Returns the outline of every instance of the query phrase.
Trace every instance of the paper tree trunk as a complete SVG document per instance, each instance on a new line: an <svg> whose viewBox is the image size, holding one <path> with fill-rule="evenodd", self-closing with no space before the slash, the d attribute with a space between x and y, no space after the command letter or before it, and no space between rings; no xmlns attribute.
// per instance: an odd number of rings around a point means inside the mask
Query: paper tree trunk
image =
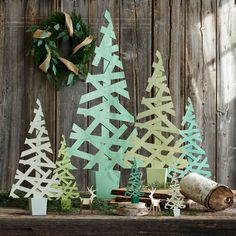
<svg viewBox="0 0 236 236"><path fill-rule="evenodd" d="M96 67L100 64L103 65L103 72L100 74L89 74L86 81L93 90L81 97L77 113L80 117L80 122L86 122L86 117L89 117L89 125L85 130L77 124L73 124L72 130L70 137L74 142L70 149L70 155L76 157L89 161L84 169L92 169L96 164L98 167L98 172L94 175L96 179L96 193L98 198L110 198L111 189L119 187L120 175L118 171L112 170L116 164L122 167L126 168L124 160L124 154L128 148L132 146L131 141L132 135L137 133L135 129L128 136L124 136L128 129L128 124L134 122L134 118L119 101L119 97L123 97L123 99L129 99L129 95L126 82L122 63L116 53L119 51L118 45L113 45L112 41L116 39L110 13L106 10L105 18L109 24L106 26L102 26L100 32L104 35L99 47L96 47L95 54L92 65ZM90 151L86 152L81 148L87 143ZM84 108L88 102L90 106L89 108ZM115 69L119 69L119 72L115 72ZM119 121L120 127L116 125Z"/></svg>
<svg viewBox="0 0 236 236"><path fill-rule="evenodd" d="M45 197L49 197L53 195L60 195L60 190L56 189L51 186L58 183L58 179L56 175L52 176L53 169L56 168L55 164L46 156L52 153L51 145L49 140L48 133L45 126L45 122L40 101L37 99L37 107L34 111L35 115L33 120L30 124L30 128L28 132L28 136L25 140L25 150L21 154L19 162L19 167L16 172L15 181L11 189L10 196L17 199L19 194L23 194L25 198L32 198L40 199Z"/></svg>
<svg viewBox="0 0 236 236"><path fill-rule="evenodd" d="M68 147L67 147L64 135L62 137L61 145L56 163L56 168L54 174L54 175L58 176L59 182L58 184L53 186L55 188L60 190L61 194L59 197L61 200L61 206L62 210L67 211L71 210L71 199L79 198L80 196L76 182L75 178L70 171L76 169L71 163L71 162L68 151ZM54 197L58 198L58 196Z"/></svg>
<svg viewBox="0 0 236 236"><path fill-rule="evenodd" d="M207 178L211 178L211 172L209 168L208 161L208 159L205 152L201 147L202 143L202 138L199 130L194 112L193 106L190 98L188 98L188 102L186 106L186 112L182 120L181 124L183 128L180 132L185 144L183 147L184 152L185 150L185 155L183 155L179 158L187 158L188 162L188 166L184 169L180 170L176 169L170 169L169 178L171 175L172 170L178 174L178 178L182 179L183 177L189 173L194 172L204 176Z"/></svg>
<svg viewBox="0 0 236 236"><path fill-rule="evenodd" d="M166 182L167 172L163 167L168 167L180 169L187 167L187 161L179 157L183 152L181 146L183 142L179 135L180 131L170 120L170 116L175 116L175 113L169 89L167 86L166 77L164 73L164 69L161 54L157 50L156 55L158 62L153 64L154 71L152 75L148 80L148 85L146 90L150 95L150 97L144 97L141 102L146 106L146 110L138 114L135 126L145 133L142 137L135 136L132 141L134 146L126 155L126 160L128 161L136 158L140 167L146 167L150 165L152 167L147 169L147 182L150 184L156 181L161 182ZM146 151L146 153L139 152L141 149ZM156 92L154 96L152 96L152 92Z"/></svg>

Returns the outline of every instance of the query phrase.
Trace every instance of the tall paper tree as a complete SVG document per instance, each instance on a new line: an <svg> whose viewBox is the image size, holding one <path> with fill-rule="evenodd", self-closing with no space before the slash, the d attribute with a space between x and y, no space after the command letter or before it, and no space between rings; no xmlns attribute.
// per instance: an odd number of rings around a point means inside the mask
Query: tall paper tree
<svg viewBox="0 0 236 236"><path fill-rule="evenodd" d="M103 65L103 73L99 74L88 75L86 81L93 90L81 97L77 113L78 115L91 118L88 126L85 130L77 124L73 124L72 131L70 137L75 141L70 150L70 155L89 161L84 169L91 169L98 163L98 171L95 176L96 180L96 191L97 197L104 198L111 198L110 189L119 187L120 172L113 169L116 164L122 167L126 167L124 160L124 154L131 145L131 137L136 131L132 131L128 138L124 137L128 130L128 124L134 122L134 118L119 101L119 95L125 99L129 99L129 95L126 82L122 63L119 59L118 55L115 54L119 49L118 45L111 43L116 38L110 14L107 10L104 17L108 23L106 27L102 26L100 31L103 35L100 46L95 48L95 56L93 60L92 65L97 67L99 64ZM89 151L88 153L80 149L84 143L88 143L90 148L93 147L96 152ZM82 105L93 101L91 108L82 108ZM114 124L114 122L120 122L120 127ZM115 72L114 69L119 69L119 72Z"/></svg>
<svg viewBox="0 0 236 236"><path fill-rule="evenodd" d="M211 172L209 168L208 159L205 152L201 147L202 143L202 138L198 126L194 112L193 106L190 98L188 98L188 102L186 106L186 112L182 119L182 123L181 124L183 128L184 129L180 131L180 133L183 138L185 144L182 149L184 149L186 154L181 156L180 158L187 157L188 162L188 166L185 169L181 170L173 169L169 171L174 171L179 174L177 178L182 178L186 175L191 172L195 172L208 178L212 177L211 176Z"/></svg>
<svg viewBox="0 0 236 236"><path fill-rule="evenodd" d="M54 163L47 157L47 154L52 154L51 144L50 143L47 130L46 130L44 117L39 99L38 98L36 102L38 106L34 111L35 115L33 120L30 124L30 128L28 132L28 136L25 140L25 145L27 148L21 154L19 162L19 167L22 167L22 169L17 169L15 177L15 182L11 188L10 197L17 198L19 192L24 193L25 198L35 197L40 198L45 197L49 197L53 195L60 195L60 190L53 188L52 185L58 183L58 179L56 175L52 176L52 172L56 167Z"/></svg>
<svg viewBox="0 0 236 236"><path fill-rule="evenodd" d="M171 184L169 188L169 194L172 196L169 198L167 198L167 201L165 205L165 209L169 209L168 208L172 209L176 208L180 209L185 208L184 199L180 192L180 186L178 180L178 179L175 173L174 173L172 177Z"/></svg>
<svg viewBox="0 0 236 236"><path fill-rule="evenodd" d="M71 161L69 157L68 148L66 144L65 138L64 135L62 137L61 146L59 150L58 158L56 162L56 169L54 173L54 175L58 176L59 180L58 184L54 186L55 188L60 190L61 192L61 196L59 196L61 199L61 203L62 209L67 210L71 209L71 199L79 198L80 196L76 182L75 178L70 171L76 169L71 163Z"/></svg>
<svg viewBox="0 0 236 236"><path fill-rule="evenodd" d="M142 187L142 183L141 179L142 175L137 165L137 163L135 159L134 158L133 162L130 175L126 189L125 195L127 195L131 197L131 202L134 203L138 203L139 201L139 197L143 194L141 193Z"/></svg>
<svg viewBox="0 0 236 236"><path fill-rule="evenodd" d="M169 88L167 86L167 80L166 78L161 55L157 50L156 55L158 62L153 64L154 71L152 75L148 80L148 85L146 90L150 95L150 97L144 97L141 102L146 106L146 110L138 114L135 126L144 133L141 137L135 136L132 141L134 146L126 155L126 161L135 158L139 161L139 166L145 167L151 164L151 169L154 169L154 175L157 169L165 167L179 168L183 168L187 166L187 161L179 157L183 152L181 146L184 142L179 136L179 130L170 120L170 116L175 116L175 113ZM140 150L145 150L147 153L140 153ZM155 96L152 96L152 92L154 92ZM161 178L156 177L157 181ZM179 137L178 140L175 136ZM151 181L147 180L150 184Z"/></svg>

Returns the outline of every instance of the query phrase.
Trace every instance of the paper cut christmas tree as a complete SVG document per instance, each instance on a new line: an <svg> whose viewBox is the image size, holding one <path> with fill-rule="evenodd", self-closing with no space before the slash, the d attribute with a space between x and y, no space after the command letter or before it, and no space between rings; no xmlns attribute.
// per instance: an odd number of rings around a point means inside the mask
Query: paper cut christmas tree
<svg viewBox="0 0 236 236"><path fill-rule="evenodd" d="M59 177L59 182L57 185L53 186L61 191L61 197L60 195L61 201L61 205L63 210L70 210L71 208L71 199L79 198L80 196L76 182L75 178L70 171L76 169L71 163L71 162L68 151L68 147L67 147L64 135L62 137L61 146L59 150L58 158L56 162L56 166L55 175Z"/></svg>
<svg viewBox="0 0 236 236"><path fill-rule="evenodd" d="M134 146L126 155L126 160L131 160L136 158L140 166L145 167L151 164L151 168L147 169L148 184L157 180L158 181L165 182L167 173L162 176L157 177L157 171L164 167L169 167L181 169L187 166L187 161L179 157L183 152L181 146L184 142L180 137L177 141L175 136L179 135L179 130L170 120L170 116L175 116L175 113L169 88L167 87L167 83L161 55L157 50L156 55L158 62L153 64L154 71L152 75L148 80L148 85L146 90L150 95L150 97L142 99L142 104L146 105L146 110L138 114L135 126L142 130L145 134L141 137L135 136L132 141ZM142 149L145 150L147 154L138 152ZM154 92L155 96L152 96L152 92Z"/></svg>
<svg viewBox="0 0 236 236"><path fill-rule="evenodd" d="M180 186L176 174L173 174L170 187L169 190L169 194L172 196L169 198L167 198L167 201L165 205L165 209L169 209L168 208L172 209L176 208L180 209L185 208L184 200L183 197L180 192Z"/></svg>
<svg viewBox="0 0 236 236"><path fill-rule="evenodd" d="M53 195L60 195L60 190L54 188L51 186L58 183L58 179L56 175L52 176L53 170L57 167L47 156L47 154L52 153L51 145L49 140L48 133L45 126L45 122L40 101L38 98L36 102L38 106L34 111L35 115L33 120L30 124L30 128L28 132L28 136L25 140L25 145L27 148L22 153L19 161L19 165L22 169L17 169L15 177L15 182L11 189L10 196L14 198L19 198L18 194L19 192L23 193L25 198L29 198L32 197L37 198L50 197Z"/></svg>
<svg viewBox="0 0 236 236"><path fill-rule="evenodd" d="M142 184L141 177L142 175L137 165L137 163L135 159L134 160L132 166L130 175L127 187L126 186L126 190L125 195L130 196L131 196L131 202L133 203L137 203L139 202L139 198L142 194L141 192L142 188Z"/></svg>
<svg viewBox="0 0 236 236"><path fill-rule="evenodd" d="M131 136L137 132L134 130L126 137L123 135L127 134L128 128L130 123L134 122L134 118L119 101L119 97L123 97L123 99L129 99L129 95L126 82L122 63L119 58L115 53L119 50L118 45L111 43L116 38L110 14L107 10L104 17L108 22L108 26L102 26L100 31L103 35L100 46L95 48L95 56L93 60L92 65L97 67L99 64L103 65L103 72L99 74L88 75L86 81L93 90L81 97L77 114L83 117L89 117L90 122L88 126L85 130L77 124L73 124L72 131L69 137L75 141L70 149L71 156L81 158L88 161L84 169L92 169L96 164L98 167L98 172L95 173L97 198L111 198L110 193L111 189L119 187L120 172L113 169L116 164L122 167L126 167L124 160L124 154L131 145ZM81 149L84 143L88 143L91 150L87 153ZM82 106L90 102L91 108L83 108ZM114 69L119 69L119 72L115 72ZM114 124L119 122L120 126Z"/></svg>
<svg viewBox="0 0 236 236"><path fill-rule="evenodd" d="M181 170L174 169L175 172L179 174L177 178L182 178L186 175L191 172L195 172L208 178L211 177L211 172L209 168L208 161L208 159L205 152L201 147L202 141L202 139L198 126L194 112L193 106L190 98L188 98L188 103L186 106L186 112L182 120L181 126L185 127L184 130L181 130L180 133L182 136L185 143L183 147L186 153L183 157L183 155L179 158L187 157L188 162L188 166L185 169Z"/></svg>

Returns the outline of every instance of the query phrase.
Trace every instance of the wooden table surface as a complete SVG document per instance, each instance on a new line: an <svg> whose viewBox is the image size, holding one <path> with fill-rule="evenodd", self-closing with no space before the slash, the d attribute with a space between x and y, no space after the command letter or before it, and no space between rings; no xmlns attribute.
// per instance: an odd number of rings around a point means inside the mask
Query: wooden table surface
<svg viewBox="0 0 236 236"><path fill-rule="evenodd" d="M181 217L159 216L131 217L108 215L99 215L95 212L92 216L89 211L84 211L83 215L76 214L66 215L61 215L49 212L48 216L31 216L27 210L18 209L0 208L0 236L40 236L50 236L54 235L59 236L96 235L107 235L111 236L122 235L128 236L137 235L161 235L165 236L170 235L198 235L231 236L236 235L236 198L233 207L219 212L209 212L205 209L197 204L193 205L193 209L198 209L197 215L187 215L188 211L181 211Z"/></svg>

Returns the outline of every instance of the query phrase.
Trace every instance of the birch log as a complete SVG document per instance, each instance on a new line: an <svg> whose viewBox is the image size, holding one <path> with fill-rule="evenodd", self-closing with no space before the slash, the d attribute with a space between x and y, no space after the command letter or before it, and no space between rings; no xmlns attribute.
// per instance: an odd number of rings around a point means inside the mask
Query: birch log
<svg viewBox="0 0 236 236"><path fill-rule="evenodd" d="M205 206L207 208L214 211L218 211L223 210L233 205L233 193L231 189L225 185L219 184L196 173L191 173L186 176L180 181L180 190L183 195L188 198L193 200L198 203Z"/></svg>

